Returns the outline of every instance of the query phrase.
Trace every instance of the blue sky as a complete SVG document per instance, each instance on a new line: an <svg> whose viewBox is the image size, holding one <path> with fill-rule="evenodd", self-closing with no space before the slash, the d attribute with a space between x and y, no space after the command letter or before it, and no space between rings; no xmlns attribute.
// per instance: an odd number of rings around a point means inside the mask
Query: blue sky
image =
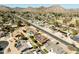
<svg viewBox="0 0 79 59"><path fill-rule="evenodd" d="M5 5L13 8L18 7L24 8L31 7L36 7L45 6L46 7L54 5L55 4L5 4ZM61 4L61 6L63 6L65 8L79 8L79 4Z"/></svg>

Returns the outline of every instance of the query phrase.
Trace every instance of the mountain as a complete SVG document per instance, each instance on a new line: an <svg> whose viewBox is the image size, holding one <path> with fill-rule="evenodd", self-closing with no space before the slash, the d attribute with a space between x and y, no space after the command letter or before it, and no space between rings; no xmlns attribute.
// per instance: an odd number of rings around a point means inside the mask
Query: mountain
<svg viewBox="0 0 79 59"><path fill-rule="evenodd" d="M8 7L3 5L0 5L0 11L6 11L4 12L9 11L12 9Z"/></svg>
<svg viewBox="0 0 79 59"><path fill-rule="evenodd" d="M58 5L54 5L49 7L48 6L47 11L51 12L55 12L62 13L66 11L65 8L61 7L63 6Z"/></svg>
<svg viewBox="0 0 79 59"><path fill-rule="evenodd" d="M16 11L19 12L31 11L32 12L54 12L61 13L62 11L62 13L66 11L67 10L59 5L52 5L54 6L47 7L43 7L43 6L36 8L31 7L30 9L30 7L26 8L20 8L22 9L16 8L18 9L15 8Z"/></svg>
<svg viewBox="0 0 79 59"><path fill-rule="evenodd" d="M15 7L17 8L12 8L2 5L0 5L0 11L8 11L15 10L17 12L27 12L25 11L36 12L36 13L39 12L43 13L46 12L44 13L49 12L62 13L72 14L77 13L75 14L79 13L79 8L73 9L67 9L59 5L53 5L48 7L44 7L44 6L34 8L34 7L23 8Z"/></svg>

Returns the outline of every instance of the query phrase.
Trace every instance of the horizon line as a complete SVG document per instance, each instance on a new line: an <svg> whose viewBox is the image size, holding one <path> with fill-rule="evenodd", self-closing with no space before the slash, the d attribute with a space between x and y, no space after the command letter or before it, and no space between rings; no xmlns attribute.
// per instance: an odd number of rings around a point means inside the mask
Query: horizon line
<svg viewBox="0 0 79 59"><path fill-rule="evenodd" d="M79 8L79 4L1 4L1 5L12 8L26 8L30 7L34 8L38 8L42 6L43 7L50 7L56 5L60 6L67 9L75 9Z"/></svg>

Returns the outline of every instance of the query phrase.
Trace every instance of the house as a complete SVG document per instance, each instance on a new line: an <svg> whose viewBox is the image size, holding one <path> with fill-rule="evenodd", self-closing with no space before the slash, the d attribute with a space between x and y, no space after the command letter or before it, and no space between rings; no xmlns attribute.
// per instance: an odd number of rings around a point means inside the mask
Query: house
<svg viewBox="0 0 79 59"><path fill-rule="evenodd" d="M48 40L46 37L40 34L36 34L35 37L36 40L43 44L44 43Z"/></svg>
<svg viewBox="0 0 79 59"><path fill-rule="evenodd" d="M75 41L79 42L79 34L75 36L71 39L73 39Z"/></svg>
<svg viewBox="0 0 79 59"><path fill-rule="evenodd" d="M4 36L5 36L5 32L4 31L0 31L0 38Z"/></svg>
<svg viewBox="0 0 79 59"><path fill-rule="evenodd" d="M4 52L4 51L9 44L9 42L7 41L0 41L0 54L3 54Z"/></svg>
<svg viewBox="0 0 79 59"><path fill-rule="evenodd" d="M18 50L22 51L23 50L27 50L33 46L30 44L31 43L25 40L19 40L16 44L15 46Z"/></svg>

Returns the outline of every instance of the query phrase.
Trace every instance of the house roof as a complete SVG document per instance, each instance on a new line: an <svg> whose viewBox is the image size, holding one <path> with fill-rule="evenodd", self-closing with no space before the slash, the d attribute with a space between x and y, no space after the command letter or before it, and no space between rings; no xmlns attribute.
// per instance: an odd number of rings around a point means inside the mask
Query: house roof
<svg viewBox="0 0 79 59"><path fill-rule="evenodd" d="M79 35L77 35L72 38L74 39L72 40L79 41Z"/></svg>

